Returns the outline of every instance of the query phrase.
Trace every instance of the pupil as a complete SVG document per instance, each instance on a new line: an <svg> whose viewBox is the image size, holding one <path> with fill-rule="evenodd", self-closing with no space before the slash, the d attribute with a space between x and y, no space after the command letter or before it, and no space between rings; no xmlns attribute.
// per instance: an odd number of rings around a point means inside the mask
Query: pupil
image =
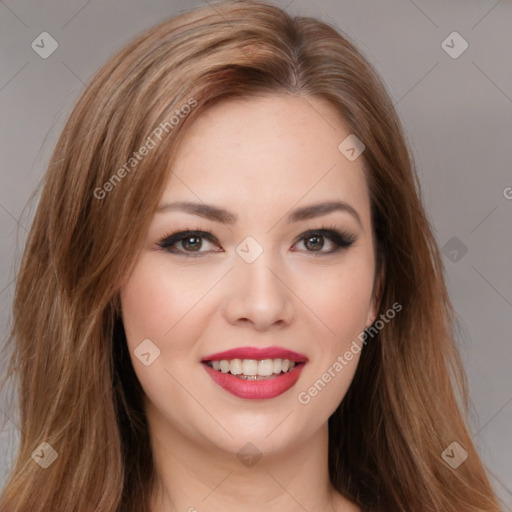
<svg viewBox="0 0 512 512"><path fill-rule="evenodd" d="M195 236L191 236L183 240L184 245L185 249L189 249L196 250L200 248L201 248L201 241L199 237ZM195 243L189 244L190 240L195 241Z"/></svg>
<svg viewBox="0 0 512 512"><path fill-rule="evenodd" d="M314 235L316 236L311 236L307 239L306 244L307 244L312 240L314 240L313 244L311 245L315 246L315 245L317 246L316 249L313 246L313 250L319 249L321 249L322 243L320 242L322 238L322 236L318 236Z"/></svg>

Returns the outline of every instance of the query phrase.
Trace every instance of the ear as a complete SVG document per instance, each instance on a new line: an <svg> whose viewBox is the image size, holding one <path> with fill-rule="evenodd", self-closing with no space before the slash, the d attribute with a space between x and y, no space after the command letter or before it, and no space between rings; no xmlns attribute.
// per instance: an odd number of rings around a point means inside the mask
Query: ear
<svg viewBox="0 0 512 512"><path fill-rule="evenodd" d="M377 318L380 307L382 296L384 281L384 272L381 266L380 271L376 272L373 286L371 303L369 311L367 317L365 327L366 329L370 327Z"/></svg>
<svg viewBox="0 0 512 512"><path fill-rule="evenodd" d="M368 329L373 323L376 319L377 318L378 308L377 309L375 298L372 298L372 303L369 311L367 317L365 325L365 329Z"/></svg>

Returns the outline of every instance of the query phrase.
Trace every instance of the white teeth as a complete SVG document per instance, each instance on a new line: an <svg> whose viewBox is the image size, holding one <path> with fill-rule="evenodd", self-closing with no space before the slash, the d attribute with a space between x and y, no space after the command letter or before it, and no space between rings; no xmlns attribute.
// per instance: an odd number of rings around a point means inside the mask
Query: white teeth
<svg viewBox="0 0 512 512"><path fill-rule="evenodd" d="M253 376L258 374L258 362L255 360L251 359L247 359L242 361L242 373L247 376Z"/></svg>
<svg viewBox="0 0 512 512"><path fill-rule="evenodd" d="M251 380L257 379L259 377L270 377L285 372L291 371L296 365L295 361L291 361L288 359L279 359L272 359L258 360L250 359L240 359L213 361L209 363L214 369L223 373L230 373L238 376L242 378L247 377Z"/></svg>
<svg viewBox="0 0 512 512"><path fill-rule="evenodd" d="M265 360L261 360L258 364L258 372L257 370L258 375L263 376L269 376L273 375L274 371L274 361L271 359L267 359Z"/></svg>
<svg viewBox="0 0 512 512"><path fill-rule="evenodd" d="M242 360L240 359L235 359L230 362L229 367L230 373L234 375L238 375L242 373Z"/></svg>

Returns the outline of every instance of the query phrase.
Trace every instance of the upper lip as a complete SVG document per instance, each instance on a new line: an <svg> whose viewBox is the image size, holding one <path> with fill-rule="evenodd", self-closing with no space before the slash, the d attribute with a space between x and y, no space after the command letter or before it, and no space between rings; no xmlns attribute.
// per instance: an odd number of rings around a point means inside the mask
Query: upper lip
<svg viewBox="0 0 512 512"><path fill-rule="evenodd" d="M240 347L216 353L204 357L200 360L203 362L219 360L242 359L253 359L257 360L272 359L288 359L297 362L307 362L308 358L303 354L291 350L276 346L266 347L267 348L245 346L247 347Z"/></svg>

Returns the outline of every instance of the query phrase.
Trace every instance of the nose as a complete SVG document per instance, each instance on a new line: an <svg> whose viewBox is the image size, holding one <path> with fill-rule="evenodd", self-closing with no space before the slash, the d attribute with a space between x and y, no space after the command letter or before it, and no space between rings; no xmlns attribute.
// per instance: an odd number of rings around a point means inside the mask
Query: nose
<svg viewBox="0 0 512 512"><path fill-rule="evenodd" d="M226 295L223 309L223 313L228 322L234 325L241 325L246 324L258 331L264 331L274 328L281 328L291 323L294 315L293 296L292 290L288 286L283 271L266 256L266 251L252 263L248 263L241 258L238 258L226 284Z"/></svg>

